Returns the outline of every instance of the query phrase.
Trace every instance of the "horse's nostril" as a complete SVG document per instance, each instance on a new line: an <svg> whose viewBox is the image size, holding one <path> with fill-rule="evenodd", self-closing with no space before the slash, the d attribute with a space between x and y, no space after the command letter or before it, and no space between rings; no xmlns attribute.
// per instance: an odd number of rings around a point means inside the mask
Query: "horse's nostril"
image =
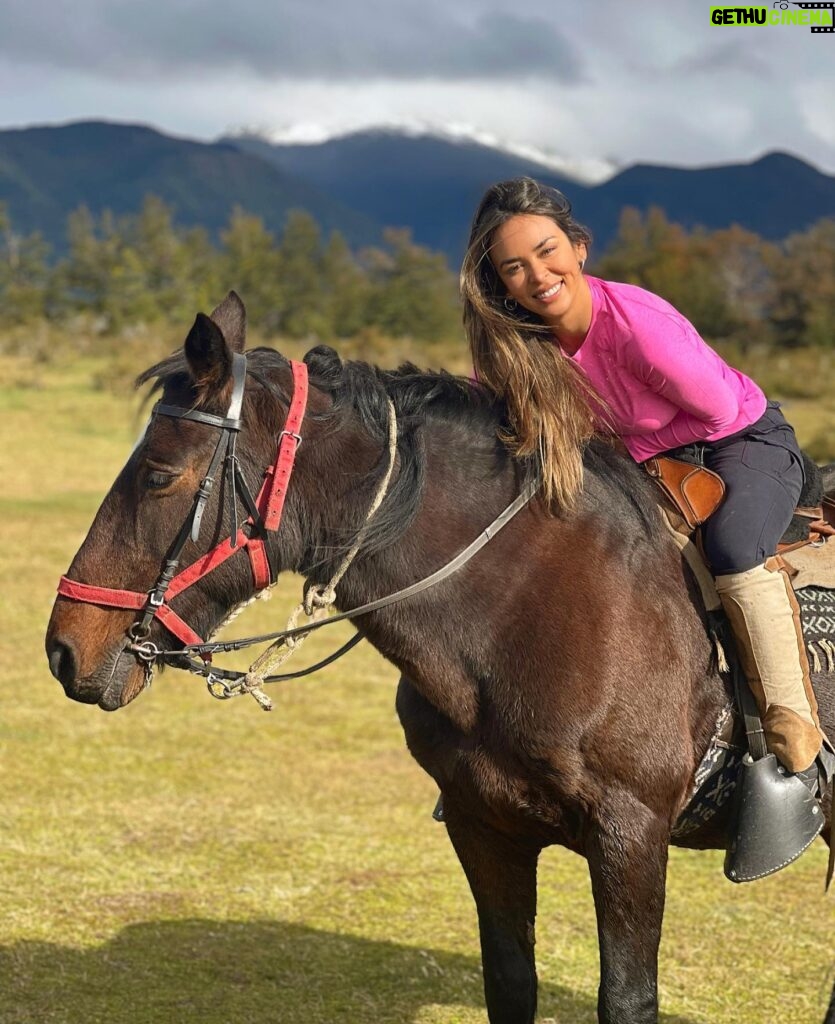
<svg viewBox="0 0 835 1024"><path fill-rule="evenodd" d="M74 650L70 645L58 640L53 640L50 644L47 652L50 669L54 677L60 681L65 687L72 684L75 680L77 669L77 664Z"/></svg>

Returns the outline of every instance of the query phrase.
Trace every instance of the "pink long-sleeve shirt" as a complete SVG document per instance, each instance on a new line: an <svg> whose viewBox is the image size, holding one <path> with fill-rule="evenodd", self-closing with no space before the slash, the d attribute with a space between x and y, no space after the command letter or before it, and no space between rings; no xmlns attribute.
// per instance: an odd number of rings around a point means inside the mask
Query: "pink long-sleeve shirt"
<svg viewBox="0 0 835 1024"><path fill-rule="evenodd" d="M592 298L592 321L584 342L570 358L582 369L611 412L608 420L637 462L642 462L663 451L702 440L718 440L745 428L762 416L767 405L763 392L752 380L723 361L720 356L703 341L692 324L665 300L636 286L605 281L587 275Z"/></svg>

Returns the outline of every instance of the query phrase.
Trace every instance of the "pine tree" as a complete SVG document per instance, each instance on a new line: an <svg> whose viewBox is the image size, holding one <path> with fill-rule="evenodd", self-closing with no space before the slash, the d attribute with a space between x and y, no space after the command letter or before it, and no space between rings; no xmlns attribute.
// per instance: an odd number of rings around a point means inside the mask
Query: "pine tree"
<svg viewBox="0 0 835 1024"><path fill-rule="evenodd" d="M432 252L413 243L409 231L401 229L389 229L384 236L389 248L387 253L376 252L371 267L372 289L372 309L369 316L370 322L392 337L408 337L429 341L456 336L459 332L460 315L457 303L456 283L443 255Z"/></svg>
<svg viewBox="0 0 835 1024"><path fill-rule="evenodd" d="M273 235L267 231L261 219L236 206L231 215L228 226L221 236L223 249L220 263L221 293L233 289L240 294L247 308L248 319L251 324L269 333L278 330L283 316L283 295L279 275L279 255Z"/></svg>
<svg viewBox="0 0 835 1024"><path fill-rule="evenodd" d="M6 323L24 322L44 315L48 281L48 266L49 246L38 233L27 236L18 235L14 230L4 204L0 203L0 306Z"/></svg>

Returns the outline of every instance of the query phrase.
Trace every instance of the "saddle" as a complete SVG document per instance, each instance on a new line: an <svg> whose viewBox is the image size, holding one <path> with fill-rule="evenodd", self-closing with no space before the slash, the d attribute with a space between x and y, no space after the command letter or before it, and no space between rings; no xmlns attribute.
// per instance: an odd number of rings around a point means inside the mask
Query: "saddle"
<svg viewBox="0 0 835 1024"><path fill-rule="evenodd" d="M701 465L669 456L656 456L643 463L647 472L659 487L665 497L681 515L690 529L694 530L708 519L722 502L725 492L724 482L719 475Z"/></svg>
<svg viewBox="0 0 835 1024"><path fill-rule="evenodd" d="M682 518L691 532L704 523L716 510L724 498L725 486L718 474L697 463L670 456L657 456L643 463L648 474L657 484L666 500ZM775 553L781 555L835 534L835 495L824 494L821 470L804 451L803 455L807 481L792 519Z"/></svg>

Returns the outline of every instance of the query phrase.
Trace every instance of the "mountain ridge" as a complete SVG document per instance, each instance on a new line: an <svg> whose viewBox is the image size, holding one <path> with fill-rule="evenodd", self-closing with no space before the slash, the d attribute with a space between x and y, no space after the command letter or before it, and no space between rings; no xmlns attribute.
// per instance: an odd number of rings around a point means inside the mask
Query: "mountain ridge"
<svg viewBox="0 0 835 1024"><path fill-rule="evenodd" d="M117 214L137 213L146 194L154 193L174 208L176 222L185 226L201 224L217 239L235 204L262 218L268 229L280 234L289 209L307 208L326 232L340 230L353 248L380 243L385 226L408 228L417 242L445 253L453 267L459 262L467 238L470 217L485 188L494 181L528 174L567 193L577 217L592 229L599 252L612 240L624 205L663 207L669 219L689 229L699 225L711 230L738 223L768 239L779 240L835 213L835 179L790 153L773 150L750 161L693 168L636 162L597 184L584 183L519 155L468 139L455 140L388 129L351 133L319 143L271 143L257 137L224 137L211 143L165 134L149 125L102 121L84 121L0 131L0 202L6 203L16 232L41 231L60 254L65 244L66 216L83 203L96 214L109 207Z"/></svg>

